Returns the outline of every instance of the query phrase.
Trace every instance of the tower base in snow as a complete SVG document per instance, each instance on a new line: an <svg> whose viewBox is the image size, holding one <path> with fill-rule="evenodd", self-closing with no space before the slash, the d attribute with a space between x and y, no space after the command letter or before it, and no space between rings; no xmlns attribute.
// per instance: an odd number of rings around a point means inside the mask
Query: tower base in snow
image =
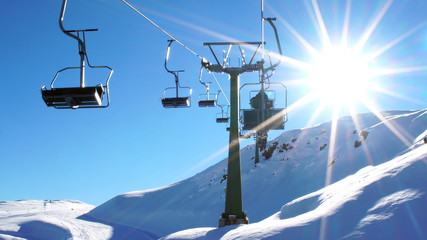
<svg viewBox="0 0 427 240"><path fill-rule="evenodd" d="M219 226L220 228L223 227L230 225L243 224L249 224L249 220L246 216L244 219L237 219L237 216L235 215L229 215L227 218L223 216L219 221Z"/></svg>

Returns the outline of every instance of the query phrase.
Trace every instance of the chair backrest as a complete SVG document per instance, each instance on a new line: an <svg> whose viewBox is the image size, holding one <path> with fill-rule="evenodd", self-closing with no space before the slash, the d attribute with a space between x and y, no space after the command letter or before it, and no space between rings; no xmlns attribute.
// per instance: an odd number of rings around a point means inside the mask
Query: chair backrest
<svg viewBox="0 0 427 240"><path fill-rule="evenodd" d="M263 114L261 110L257 109L245 109L241 111L243 112L243 116L242 123L243 123L242 130L251 130L256 128L261 127L266 130L283 130L285 121L284 120L284 116L282 112L283 109L264 109L264 126L262 121L263 117L262 114Z"/></svg>

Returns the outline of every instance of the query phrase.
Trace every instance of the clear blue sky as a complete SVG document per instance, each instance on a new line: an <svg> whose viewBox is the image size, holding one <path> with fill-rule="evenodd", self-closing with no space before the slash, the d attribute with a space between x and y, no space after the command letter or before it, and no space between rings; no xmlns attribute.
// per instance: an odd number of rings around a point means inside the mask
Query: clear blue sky
<svg viewBox="0 0 427 240"><path fill-rule="evenodd" d="M65 67L78 65L77 42L59 31L58 20L62 0L33 1L23 0L8 1L2 0L0 4L0 76L3 92L0 96L0 200L37 199L77 199L96 206L121 193L164 186L191 176L227 156L227 152L218 152L228 144L228 135L223 124L215 124L215 116L221 109L201 109L197 107L197 97L205 90L198 81L200 60L177 44L173 45L170 61L170 69L186 69L181 75L181 85L193 87L193 107L188 109L163 109L160 100L164 88L173 86L173 77L163 69L168 37L119 0L69 0L64 22L66 29L99 28L99 32L89 32L86 36L89 59L93 65L109 65L115 70L110 83L111 105L106 109L57 110L46 107L41 97L40 88L44 85L49 85L56 71ZM319 51L324 47L319 19L320 14L332 45L340 44L344 27L348 23L347 43L351 47L365 37L362 53L382 52L370 62L370 66L383 69L399 69L373 78L376 84L387 92L370 91L370 98L378 110L426 108L427 92L427 2L422 0L398 1L293 1L265 0L265 16L278 17L276 24L286 59L277 69L272 81L281 81L288 86L288 104L292 105L305 96L311 89L297 80L307 78L307 72L296 65L294 60L310 63L313 59L307 45ZM202 46L204 42L237 40L242 41L261 41L260 1L200 1L196 0L168 1L161 0L151 1L129 0L129 2L179 40L210 61L214 60L209 50ZM289 111L288 129L304 128L318 107L319 101L314 100ZM310 124L331 120L332 107L325 107ZM266 49L276 52L273 33L266 23ZM257 81L257 73L248 73L241 76L242 83ZM226 75L217 74L218 79L227 94L229 81ZM361 104L357 108L358 113L370 110ZM242 142L242 147L253 142L247 140ZM270 132L271 138L282 132ZM205 73L207 81L215 81ZM212 90L218 90L217 85L211 85Z"/></svg>

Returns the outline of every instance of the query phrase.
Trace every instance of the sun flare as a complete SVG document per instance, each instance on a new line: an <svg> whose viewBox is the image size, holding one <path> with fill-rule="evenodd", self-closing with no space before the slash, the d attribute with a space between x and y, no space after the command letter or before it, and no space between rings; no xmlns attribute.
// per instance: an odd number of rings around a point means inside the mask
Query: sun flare
<svg viewBox="0 0 427 240"><path fill-rule="evenodd" d="M312 68L309 72L308 84L317 98L327 104L340 105L355 103L361 101L366 97L367 91L370 87L371 75L372 71L367 60L350 49L340 47L342 48L331 48L313 58Z"/></svg>

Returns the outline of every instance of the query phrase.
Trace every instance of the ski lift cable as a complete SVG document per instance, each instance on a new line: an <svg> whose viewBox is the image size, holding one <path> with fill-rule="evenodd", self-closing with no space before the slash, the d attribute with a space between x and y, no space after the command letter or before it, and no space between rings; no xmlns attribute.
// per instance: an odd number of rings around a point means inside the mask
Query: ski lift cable
<svg viewBox="0 0 427 240"><path fill-rule="evenodd" d="M211 73L213 76L216 82L222 93L228 104L229 106L230 104L230 103L220 84L219 83L219 82L216 77L214 73L212 71Z"/></svg>
<svg viewBox="0 0 427 240"><path fill-rule="evenodd" d="M186 49L196 56L201 59L204 59L200 55L195 52L181 42L175 38L174 37L159 26L153 21L143 14L130 4L124 0L120 0L124 3L131 8L136 12L143 17L153 25L161 31L172 39L174 40Z"/></svg>
<svg viewBox="0 0 427 240"><path fill-rule="evenodd" d="M161 31L172 39L174 40L186 49L199 58L203 60L204 58L192 50L175 38L174 37L159 26L153 21L143 14L138 10L126 1L124 0L120 0L136 12L143 17L153 25ZM217 84L224 96L228 104L230 104L230 103L221 86L214 73L211 73L213 76Z"/></svg>

